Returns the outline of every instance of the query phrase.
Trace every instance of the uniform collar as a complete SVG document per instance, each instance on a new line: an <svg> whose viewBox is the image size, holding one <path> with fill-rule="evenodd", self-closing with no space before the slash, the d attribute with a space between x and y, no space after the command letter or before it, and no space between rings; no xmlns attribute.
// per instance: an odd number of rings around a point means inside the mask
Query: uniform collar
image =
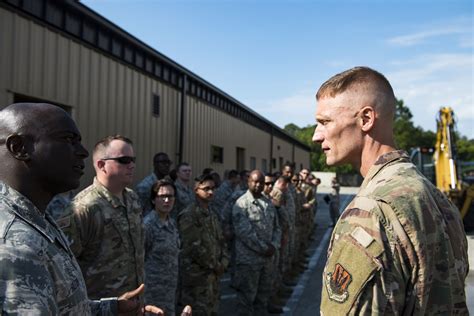
<svg viewBox="0 0 474 316"><path fill-rule="evenodd" d="M66 249L68 249L67 244L60 236L60 234L55 233L53 227L58 231L60 231L54 219L47 213L43 214L29 199L0 180L0 198L9 208L13 213L42 234L53 243L56 238L60 244Z"/></svg>
<svg viewBox="0 0 474 316"><path fill-rule="evenodd" d="M379 156L375 162L370 168L360 188L365 188L372 179L386 166L390 163L397 160L402 161L411 161L406 151L400 150L396 150L398 151L393 151Z"/></svg>
<svg viewBox="0 0 474 316"><path fill-rule="evenodd" d="M105 186L100 183L96 177L94 177L94 179L93 184L99 194L100 195L105 199L115 208L122 207L126 207L127 202L128 198L128 193L126 189L123 190L123 194L124 202L119 198L111 193ZM126 204L124 204L125 201Z"/></svg>

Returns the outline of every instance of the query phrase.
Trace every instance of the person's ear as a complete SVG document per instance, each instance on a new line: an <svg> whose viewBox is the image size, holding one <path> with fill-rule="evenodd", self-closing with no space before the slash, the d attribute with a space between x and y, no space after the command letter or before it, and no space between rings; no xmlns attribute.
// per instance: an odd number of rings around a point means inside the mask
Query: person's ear
<svg viewBox="0 0 474 316"><path fill-rule="evenodd" d="M376 113L373 107L369 106L365 106L360 110L359 115L361 126L362 131L367 132L369 132L374 126L375 125Z"/></svg>
<svg viewBox="0 0 474 316"><path fill-rule="evenodd" d="M100 159L99 159L95 162L97 170L99 170L103 172L105 172L105 161Z"/></svg>
<svg viewBox="0 0 474 316"><path fill-rule="evenodd" d="M12 155L14 157L19 160L24 161L28 161L32 158L28 149L29 148L29 144L28 140L26 136L16 134L12 134L7 137L6 142L6 146L8 150Z"/></svg>

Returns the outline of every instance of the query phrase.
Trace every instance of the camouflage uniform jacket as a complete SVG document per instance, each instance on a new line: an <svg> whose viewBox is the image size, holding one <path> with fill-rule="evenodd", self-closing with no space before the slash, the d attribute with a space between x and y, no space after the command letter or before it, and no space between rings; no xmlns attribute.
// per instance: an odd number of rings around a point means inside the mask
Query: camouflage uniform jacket
<svg viewBox="0 0 474 316"><path fill-rule="evenodd" d="M210 207L215 213L219 218L222 222L224 218L223 213L226 202L228 201L234 191L234 189L231 185L230 181L226 180L218 187L214 195L214 197L211 203L210 202Z"/></svg>
<svg viewBox="0 0 474 316"><path fill-rule="evenodd" d="M288 231L290 223L289 222L290 220L288 211L286 207L286 199L287 195L279 189L275 187L271 191L270 195L272 200L272 204L274 205L277 210L278 220L282 233Z"/></svg>
<svg viewBox="0 0 474 316"><path fill-rule="evenodd" d="M301 185L301 189L304 193L305 199L307 204L314 205L315 201L315 197L316 198L314 194L315 193L313 187L310 185L306 183L302 183Z"/></svg>
<svg viewBox="0 0 474 316"><path fill-rule="evenodd" d="M164 310L166 315L174 315L175 311L176 297L178 281L180 242L179 234L175 220L169 217L167 221L162 221L157 212L153 211L148 214L144 219L145 233L145 300L146 304L150 304L158 306Z"/></svg>
<svg viewBox="0 0 474 316"><path fill-rule="evenodd" d="M135 191L139 197L143 209L144 215L143 213L144 217L149 211L154 209L153 205L151 203L151 189L154 184L158 181L158 179L154 172L153 172L147 176L136 186Z"/></svg>
<svg viewBox="0 0 474 316"><path fill-rule="evenodd" d="M273 245L277 250L280 246L281 231L278 222L278 216L276 210L271 201L264 197L254 198L251 192L247 191L244 195L239 198L233 207L232 218L236 239L235 249L236 253L236 264L263 264L272 259L269 257L265 257L264 254L268 248L269 243Z"/></svg>
<svg viewBox="0 0 474 316"><path fill-rule="evenodd" d="M370 169L357 195L342 214L334 230L328 252L328 257L323 277L321 312L325 315L416 315L452 314L467 315L467 311L464 284L468 269L467 242L459 212L444 195L419 173L415 166L411 163L407 154L401 151L394 151L381 156Z"/></svg>
<svg viewBox="0 0 474 316"><path fill-rule="evenodd" d="M176 218L179 213L189 205L193 203L195 200L195 195L193 190L188 186L177 180L176 182L175 180L176 191L177 189L176 196L176 202L173 211L174 218Z"/></svg>
<svg viewBox="0 0 474 316"><path fill-rule="evenodd" d="M221 219L224 226L233 228L232 221L232 211L234 206L237 199L241 197L247 191L239 190L238 190L233 192L226 202L223 209L222 214L222 219Z"/></svg>
<svg viewBox="0 0 474 316"><path fill-rule="evenodd" d="M229 261L225 243L219 221L216 215L208 209L205 209L194 203L184 209L178 216L178 227L180 234L182 245L180 260L181 276L183 280L183 284L190 284L190 279L198 279L206 276L220 266L226 268Z"/></svg>
<svg viewBox="0 0 474 316"><path fill-rule="evenodd" d="M70 249L66 238L49 214L44 215L25 197L0 181L0 303L2 314L61 315L115 315L117 306L116 299L107 299L99 301L92 301L88 299L85 283L76 260Z"/></svg>
<svg viewBox="0 0 474 316"><path fill-rule="evenodd" d="M118 296L137 287L143 282L144 266L144 234L142 220L142 209L137 196L133 191L127 188L124 191L124 203L110 192L94 178L94 183L79 193L73 200L68 212L71 221L67 222L67 218L61 220L61 227L71 240L71 248L78 261L86 281L89 297L94 298L103 297L108 294Z"/></svg>

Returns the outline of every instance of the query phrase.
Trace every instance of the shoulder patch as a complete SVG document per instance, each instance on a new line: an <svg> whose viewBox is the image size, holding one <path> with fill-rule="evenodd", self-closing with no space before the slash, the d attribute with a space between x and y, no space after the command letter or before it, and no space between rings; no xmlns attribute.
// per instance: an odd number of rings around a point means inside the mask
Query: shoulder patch
<svg viewBox="0 0 474 316"><path fill-rule="evenodd" d="M333 272L328 272L325 277L326 277L326 285L329 297L331 299L337 302L342 303L346 301L349 295L348 288L349 285L352 281L352 277L351 273L344 268L341 264L337 263L335 267Z"/></svg>
<svg viewBox="0 0 474 316"><path fill-rule="evenodd" d="M352 231L351 236L360 244L365 248L368 248L370 244L374 241L374 238L365 230L359 226Z"/></svg>

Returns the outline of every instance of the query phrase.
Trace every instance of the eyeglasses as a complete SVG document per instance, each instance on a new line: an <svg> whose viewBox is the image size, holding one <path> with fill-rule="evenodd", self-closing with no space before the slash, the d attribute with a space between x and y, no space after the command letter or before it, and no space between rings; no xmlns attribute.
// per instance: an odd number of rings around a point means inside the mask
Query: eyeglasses
<svg viewBox="0 0 474 316"><path fill-rule="evenodd" d="M273 182L265 182L265 185L273 185Z"/></svg>
<svg viewBox="0 0 474 316"><path fill-rule="evenodd" d="M156 195L155 198L158 198L163 200L168 199L170 200L175 198L175 196L173 195Z"/></svg>
<svg viewBox="0 0 474 316"><path fill-rule="evenodd" d="M103 158L100 160L113 160L118 162L118 163L126 165L131 163L131 162L135 163L136 159L136 157L127 156L124 156L120 157L115 157Z"/></svg>
<svg viewBox="0 0 474 316"><path fill-rule="evenodd" d="M199 187L197 188L206 192L214 191L215 189L215 187Z"/></svg>

